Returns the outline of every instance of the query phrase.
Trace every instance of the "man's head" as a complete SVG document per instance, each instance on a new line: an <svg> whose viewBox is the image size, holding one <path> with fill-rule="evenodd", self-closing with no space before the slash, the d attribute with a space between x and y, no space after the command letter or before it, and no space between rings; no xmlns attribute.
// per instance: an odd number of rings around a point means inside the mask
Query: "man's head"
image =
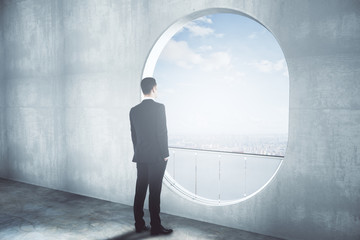
<svg viewBox="0 0 360 240"><path fill-rule="evenodd" d="M157 90L156 87L157 86L156 81L155 79L151 77L146 77L148 78L144 78L141 82L141 87L142 91L145 96L149 96L156 97Z"/></svg>

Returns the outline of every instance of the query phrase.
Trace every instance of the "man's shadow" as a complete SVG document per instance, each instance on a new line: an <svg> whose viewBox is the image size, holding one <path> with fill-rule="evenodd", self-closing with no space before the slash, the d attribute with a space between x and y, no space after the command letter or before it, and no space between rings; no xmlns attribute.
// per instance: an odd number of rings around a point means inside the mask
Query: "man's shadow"
<svg viewBox="0 0 360 240"><path fill-rule="evenodd" d="M128 232L118 236L116 236L112 238L106 239L109 240L134 240L145 239L155 237L160 237L158 236L151 236L150 231L139 233L134 232L136 231L131 231L129 232Z"/></svg>

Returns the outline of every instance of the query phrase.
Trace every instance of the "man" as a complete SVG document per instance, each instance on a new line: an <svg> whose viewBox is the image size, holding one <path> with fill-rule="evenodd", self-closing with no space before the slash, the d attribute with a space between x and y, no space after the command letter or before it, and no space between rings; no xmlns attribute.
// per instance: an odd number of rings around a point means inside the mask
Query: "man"
<svg viewBox="0 0 360 240"><path fill-rule="evenodd" d="M143 208L148 186L149 186L149 204L151 232L152 235L167 234L171 233L173 229L166 229L161 225L160 214L160 197L163 178L169 155L165 108L163 104L158 103L154 101L157 96L157 85L154 78L144 78L141 82L141 88L144 95L143 101L130 110L131 135L134 149L134 155L133 160L137 165L137 175L136 188L133 211L134 209L135 226L136 232L139 233L150 229L145 223L143 218L144 214Z"/></svg>

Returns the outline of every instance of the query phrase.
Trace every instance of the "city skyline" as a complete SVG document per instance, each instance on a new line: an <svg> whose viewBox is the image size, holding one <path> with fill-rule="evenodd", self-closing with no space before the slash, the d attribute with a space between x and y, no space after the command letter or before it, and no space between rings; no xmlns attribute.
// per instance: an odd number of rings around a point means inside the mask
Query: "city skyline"
<svg viewBox="0 0 360 240"><path fill-rule="evenodd" d="M179 148L204 150L217 151L222 151L235 153L254 154L264 155L281 156L285 156L286 149L287 145L287 135L283 134L276 135L205 135L169 135L169 148Z"/></svg>

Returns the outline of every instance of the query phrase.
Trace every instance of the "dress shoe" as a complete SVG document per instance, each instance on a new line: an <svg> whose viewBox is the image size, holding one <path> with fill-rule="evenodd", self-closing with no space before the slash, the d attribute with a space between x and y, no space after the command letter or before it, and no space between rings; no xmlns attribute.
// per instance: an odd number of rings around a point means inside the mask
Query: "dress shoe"
<svg viewBox="0 0 360 240"><path fill-rule="evenodd" d="M172 233L173 231L172 229L168 229L163 227L164 226L160 226L160 228L156 228L156 229L151 228L151 235L166 235Z"/></svg>
<svg viewBox="0 0 360 240"><path fill-rule="evenodd" d="M149 231L150 229L150 227L146 225L144 225L144 226L140 228L136 228L136 233L140 233L145 231Z"/></svg>

